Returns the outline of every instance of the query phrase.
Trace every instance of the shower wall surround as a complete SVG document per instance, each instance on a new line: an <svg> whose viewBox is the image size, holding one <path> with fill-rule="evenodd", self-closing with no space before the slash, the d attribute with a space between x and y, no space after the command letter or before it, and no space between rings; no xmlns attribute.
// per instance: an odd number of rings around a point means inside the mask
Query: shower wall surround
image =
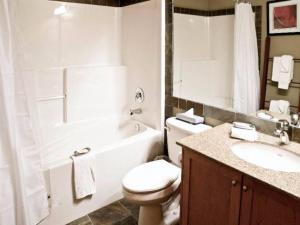
<svg viewBox="0 0 300 225"><path fill-rule="evenodd" d="M214 126L216 126L226 122L238 121L251 123L255 125L259 131L267 134L272 135L276 127L275 123L268 121L259 119L255 117L242 114L206 105L201 103L175 97L173 97L173 14L174 10L180 13L196 15L203 15L207 16L212 15L226 15L227 13L231 14L235 11L231 9L226 9L216 10L209 12L205 10L199 10L179 8L173 7L173 0L167 0L166 3L166 52L165 58L166 62L165 81L166 88L165 89L165 118L175 116L177 112L182 112L191 108L195 108L195 114L202 116L205 116L207 124ZM256 18L256 26L258 30L257 34L258 38L258 47L261 48L262 38L262 29L261 25L262 17L262 7L258 6L254 6L253 8L256 13L261 14L260 18ZM290 128L290 135L293 141L300 142L300 129L296 128ZM165 144L165 151L167 147Z"/></svg>
<svg viewBox="0 0 300 225"><path fill-rule="evenodd" d="M148 0L49 0L52 1L68 2L75 3L89 4L96 5L108 6L115 7L122 7L130 5L135 4L146 1L150 1Z"/></svg>
<svg viewBox="0 0 300 225"><path fill-rule="evenodd" d="M159 0L151 0L121 8L117 7L93 6L86 4L65 3L66 11L63 15L55 15L54 11L62 5L60 1L19 0L19 5L18 20L19 20L23 54L22 67L27 84L31 89L35 90L39 119L41 127L42 144L48 147L61 140L67 135L71 134L74 130L83 128L96 119L108 119L113 116L129 116L129 108L134 106L134 94L137 87L143 88L146 94L146 100L138 107L143 107L143 114L138 116L139 120L154 128L161 129L161 107L160 89L161 85L160 56L161 32L161 5ZM143 58L139 53L143 49Z"/></svg>

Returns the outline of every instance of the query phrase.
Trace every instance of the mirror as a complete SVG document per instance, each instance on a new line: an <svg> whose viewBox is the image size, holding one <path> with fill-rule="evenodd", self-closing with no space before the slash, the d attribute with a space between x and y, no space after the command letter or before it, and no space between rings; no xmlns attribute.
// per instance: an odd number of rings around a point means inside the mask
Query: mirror
<svg viewBox="0 0 300 225"><path fill-rule="evenodd" d="M277 121L282 118L292 122L290 113L299 113L300 100L300 39L298 35L289 35L285 34L267 37L268 21L267 15L273 14L274 25L287 20L282 17L298 16L294 12L280 8L268 8L267 1L257 0L250 0L251 4L242 1L238 2L231 0L174 0L173 31L173 96L228 110L256 116L262 119ZM299 125L297 121L293 119L294 125ZM268 9L273 11L268 13Z"/></svg>

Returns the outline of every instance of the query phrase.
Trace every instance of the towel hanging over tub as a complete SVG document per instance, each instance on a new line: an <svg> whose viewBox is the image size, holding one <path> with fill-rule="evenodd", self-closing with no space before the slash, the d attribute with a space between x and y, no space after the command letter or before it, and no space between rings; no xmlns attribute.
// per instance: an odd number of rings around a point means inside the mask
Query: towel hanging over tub
<svg viewBox="0 0 300 225"><path fill-rule="evenodd" d="M94 169L95 164L94 162L95 160L93 155L91 153L75 156L71 156L71 157L73 161L73 174L74 182L75 198L77 199L81 199L90 195L92 195L96 193L95 172L95 167Z"/></svg>

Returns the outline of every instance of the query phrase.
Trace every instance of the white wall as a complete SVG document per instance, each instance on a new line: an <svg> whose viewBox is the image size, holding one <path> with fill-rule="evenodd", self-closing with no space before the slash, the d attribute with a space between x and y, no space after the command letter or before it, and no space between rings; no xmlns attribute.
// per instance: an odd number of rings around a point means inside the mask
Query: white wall
<svg viewBox="0 0 300 225"><path fill-rule="evenodd" d="M180 14L176 13L174 17L174 76L173 80L174 96L224 108L232 108L232 103L233 66L233 36L234 16L222 16L208 17Z"/></svg>
<svg viewBox="0 0 300 225"><path fill-rule="evenodd" d="M21 40L23 44L24 60L23 69L36 69L56 67L62 66L96 64L105 65L121 65L121 9L112 7L107 7L84 4L64 3L54 1L42 0L17 0L19 3L19 9L18 13L20 28ZM55 9L62 4L66 5L69 14L60 17L53 14Z"/></svg>
<svg viewBox="0 0 300 225"><path fill-rule="evenodd" d="M198 73L207 73L210 69L207 63L203 63L195 68L190 68L196 66L195 63L203 60L207 60L211 58L210 46L209 19L208 17L196 16L175 13L174 16L174 65L173 88L173 92L174 96L183 96L189 99L194 96L198 96L197 90L195 91L192 86L187 83L183 87L182 82L190 82L189 79L196 76L195 72ZM185 72L186 68L190 71L189 73ZM187 90L182 90L182 88L187 88ZM193 84L193 79L191 81Z"/></svg>
<svg viewBox="0 0 300 225"><path fill-rule="evenodd" d="M122 25L123 31L123 40L122 44L123 50L123 63L128 67L128 79L129 87L128 100L131 108L142 107L143 111L143 115L137 115L136 118L153 127L161 130L161 121L163 117L163 111L161 101L163 101L162 92L161 72L161 56L162 58L161 53L162 44L161 37L162 24L161 26L161 14L162 0L152 0L137 4L128 6L123 9ZM135 103L134 99L135 93L135 89L140 86L145 92L145 101L140 105Z"/></svg>

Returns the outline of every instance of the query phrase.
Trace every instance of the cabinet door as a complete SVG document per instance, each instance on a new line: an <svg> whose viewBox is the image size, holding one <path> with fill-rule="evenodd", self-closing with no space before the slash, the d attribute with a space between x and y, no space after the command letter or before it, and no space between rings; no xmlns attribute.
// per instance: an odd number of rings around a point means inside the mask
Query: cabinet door
<svg viewBox="0 0 300 225"><path fill-rule="evenodd" d="M240 225L300 225L300 203L299 199L296 199L283 192L280 191L268 185L249 177L245 176L244 175L242 200L241 209L241 214Z"/></svg>
<svg viewBox="0 0 300 225"><path fill-rule="evenodd" d="M241 193L241 185L242 175L238 172L203 156L188 149L184 149L183 154L183 168L182 187L181 216L181 225L238 225L239 221L239 213Z"/></svg>

